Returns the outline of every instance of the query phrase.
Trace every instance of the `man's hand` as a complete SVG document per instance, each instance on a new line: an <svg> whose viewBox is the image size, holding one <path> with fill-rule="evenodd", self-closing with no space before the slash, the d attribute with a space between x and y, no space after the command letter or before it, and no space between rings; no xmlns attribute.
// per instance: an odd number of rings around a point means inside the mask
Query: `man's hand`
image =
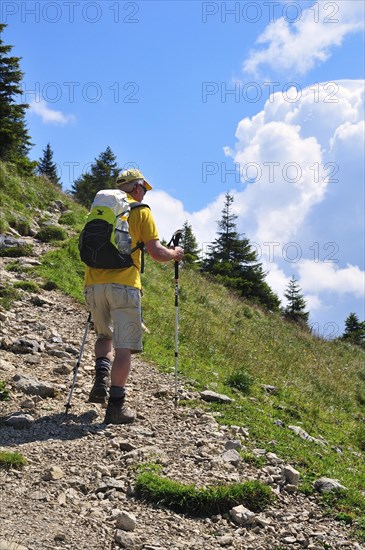
<svg viewBox="0 0 365 550"><path fill-rule="evenodd" d="M168 248L162 245L159 240L151 240L146 243L146 247L148 252L153 259L159 262L167 262L171 260L180 261L183 259L184 253L184 249L178 246L170 248Z"/></svg>
<svg viewBox="0 0 365 550"><path fill-rule="evenodd" d="M179 262L180 261L183 259L184 253L184 249L181 247L177 246L173 248L173 250L175 254L174 260Z"/></svg>

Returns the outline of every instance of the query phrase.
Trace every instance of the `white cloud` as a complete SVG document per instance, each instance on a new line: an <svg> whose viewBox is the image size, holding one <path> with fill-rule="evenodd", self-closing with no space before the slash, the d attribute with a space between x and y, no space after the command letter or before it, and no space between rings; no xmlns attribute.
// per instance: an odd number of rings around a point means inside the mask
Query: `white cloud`
<svg viewBox="0 0 365 550"><path fill-rule="evenodd" d="M283 296L284 293L288 285L290 278L285 274L283 270L279 268L277 264L265 262L265 257L263 263L264 270L269 272L268 273L266 280L269 285L279 296Z"/></svg>
<svg viewBox="0 0 365 550"><path fill-rule="evenodd" d="M270 97L261 112L251 118L247 117L238 124L236 134L237 142L234 149L226 147L224 152L240 166L241 175L245 176L249 165L257 173L256 181L247 184L244 190L236 194L236 200L241 212L240 225L256 242L280 242L282 246L301 235L308 217L326 198L329 193L333 196L351 196L351 186L357 186L362 180L362 156L364 134L361 135L364 100L363 95L363 81L339 81L333 84L336 94L328 99L328 83L317 84L315 89L311 86L304 89L296 102L289 101L281 91ZM357 173L357 179L347 181L344 165L344 157ZM323 218L323 228L326 222Z"/></svg>
<svg viewBox="0 0 365 550"><path fill-rule="evenodd" d="M263 45L263 49L255 49L250 52L249 58L245 60L243 67L245 72L257 75L261 66L265 65L276 71L288 72L298 74L305 74L316 65L325 61L330 57L333 48L341 45L347 35L361 31L364 27L364 2L357 0L337 0L337 2L317 2L312 6L302 10L300 18L295 23L290 23L288 19L283 17L269 24L257 40L257 45Z"/></svg>
<svg viewBox="0 0 365 550"><path fill-rule="evenodd" d="M146 201L152 209L158 230L160 239L169 240L174 232L178 229L182 227L185 221L192 225L194 233L197 238L199 248L204 248L206 244L211 242L214 238L217 226L216 221L221 218L221 212L224 202L224 195L220 195L211 203L198 212L190 213L185 209L183 203L179 200L170 196L165 191L155 190L149 193Z"/></svg>
<svg viewBox="0 0 365 550"><path fill-rule="evenodd" d="M303 296L306 303L306 311L308 311L312 314L314 311L318 311L324 308L324 305L319 297L319 296L312 294L304 294Z"/></svg>
<svg viewBox="0 0 365 550"><path fill-rule="evenodd" d="M347 146L350 150L359 152L363 152L363 144L365 132L365 121L361 120L354 124L348 121L338 127L335 132L333 137L330 142L331 151L335 154L339 152L342 147Z"/></svg>
<svg viewBox="0 0 365 550"><path fill-rule="evenodd" d="M239 190L232 190L238 231L245 234L252 243L257 243L260 259L268 273L267 282L282 299L291 276L295 275L307 303L307 308L318 316L332 315L331 319L338 319L336 311L342 306L341 315L345 318L349 311L355 311L363 297L364 281L363 263L364 215L363 205L364 157L363 112L364 108L363 81L335 81L335 96L325 83L304 89L296 102L289 102L281 92L273 95L255 116L245 118L239 122L236 133L237 142L234 147L225 148L226 155L241 167L241 175L245 172L249 163L260 172L255 181L245 182ZM200 211L189 213L181 202L162 191L155 191L148 196L161 236L167 238L186 220L191 224L200 246L214 240L224 201L224 193L218 196ZM300 169L300 177L296 178L294 162ZM332 167L338 167L337 173L332 174Z"/></svg>
<svg viewBox="0 0 365 550"><path fill-rule="evenodd" d="M183 203L177 199L173 198L164 191L155 190L150 192L146 198L146 203L151 207L158 231L160 239L170 240L171 236L177 229L181 228L188 216L188 214L184 209Z"/></svg>
<svg viewBox="0 0 365 550"><path fill-rule="evenodd" d="M75 121L74 115L67 115L59 111L51 109L43 99L38 100L34 101L30 104L30 111L41 117L43 122L47 124L51 124L64 125Z"/></svg>
<svg viewBox="0 0 365 550"><path fill-rule="evenodd" d="M290 280L293 275L293 273L289 276L276 264L267 262L264 257L263 264L264 269L268 271L268 274L266 280L269 285L280 298L282 301L282 306L285 307L287 301L284 297L284 292L286 292ZM314 294L301 292L306 302L306 310L312 312L321 309L323 306L322 302L318 295ZM296 277L299 287L303 290L301 287L301 282L298 277Z"/></svg>
<svg viewBox="0 0 365 550"><path fill-rule="evenodd" d="M338 294L353 294L359 298L363 298L365 293L365 272L361 271L359 267L349 264L344 268L337 267L335 263L327 262L314 262L310 260L302 260L297 267L300 274L300 285L305 292L318 293L325 290L334 292Z"/></svg>

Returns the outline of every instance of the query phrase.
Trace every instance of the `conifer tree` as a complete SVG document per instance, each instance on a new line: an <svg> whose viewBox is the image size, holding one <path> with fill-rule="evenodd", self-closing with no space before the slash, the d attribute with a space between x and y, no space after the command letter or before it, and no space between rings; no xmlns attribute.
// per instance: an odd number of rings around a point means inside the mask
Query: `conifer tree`
<svg viewBox="0 0 365 550"><path fill-rule="evenodd" d="M184 249L184 265L187 265L191 267L199 267L199 263L200 259L199 255L200 253L196 239L191 226L186 220L183 226L182 245Z"/></svg>
<svg viewBox="0 0 365 550"><path fill-rule="evenodd" d="M305 312L306 306L306 302L301 294L301 290L296 279L295 279L293 275L288 284L288 286L284 295L288 302L286 306L283 311L284 317L288 320L296 322L308 328L308 324L309 312Z"/></svg>
<svg viewBox="0 0 365 550"><path fill-rule="evenodd" d="M361 346L361 347L365 347L365 321L360 322L358 317L356 313L352 312L347 316L345 323L345 330L342 336L342 339Z"/></svg>
<svg viewBox="0 0 365 550"><path fill-rule="evenodd" d="M100 155L91 166L90 171L77 178L72 186L71 193L78 202L87 207L90 207L96 193L103 189L109 189L116 188L116 179L118 172L116 157L109 146Z"/></svg>
<svg viewBox="0 0 365 550"><path fill-rule="evenodd" d="M232 212L233 196L226 192L224 207L222 211L222 217L218 224L219 229L217 237L203 262L202 271L212 274L225 285L236 290L244 297L265 306L272 311L278 311L280 303L279 299L266 282L265 278L266 274L258 260L257 253L252 247L248 238L243 238L236 232L236 222L237 216Z"/></svg>
<svg viewBox="0 0 365 550"><path fill-rule="evenodd" d="M43 156L39 160L37 170L39 174L47 177L52 183L61 187L60 179L57 174L57 169L56 165L53 161L53 152L49 142L46 147L43 151Z"/></svg>
<svg viewBox="0 0 365 550"><path fill-rule="evenodd" d="M18 97L23 93L20 84L23 77L23 73L20 69L19 62L21 58L17 57L11 55L12 46L4 44L1 35L7 25L0 23L0 117L1 121L0 132L0 159L4 161L17 162L25 167L28 163L29 169L32 164L26 156L31 146L30 138L26 127L25 114L28 104L17 102Z"/></svg>

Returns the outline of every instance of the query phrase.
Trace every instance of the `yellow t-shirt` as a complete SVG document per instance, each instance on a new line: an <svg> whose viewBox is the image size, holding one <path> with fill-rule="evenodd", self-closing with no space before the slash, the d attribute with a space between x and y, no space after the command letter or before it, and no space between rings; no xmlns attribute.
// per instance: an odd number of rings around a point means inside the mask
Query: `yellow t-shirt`
<svg viewBox="0 0 365 550"><path fill-rule="evenodd" d="M96 284L117 283L141 289L140 266L141 268L141 250L137 249L132 255L133 264L130 268L116 269L105 269L93 268L86 266L85 273L85 287ZM138 207L131 210L128 221L130 234L132 239L132 249L140 242L146 243L151 240L159 240L157 229L150 209L145 207ZM128 197L129 202L136 202L129 195Z"/></svg>

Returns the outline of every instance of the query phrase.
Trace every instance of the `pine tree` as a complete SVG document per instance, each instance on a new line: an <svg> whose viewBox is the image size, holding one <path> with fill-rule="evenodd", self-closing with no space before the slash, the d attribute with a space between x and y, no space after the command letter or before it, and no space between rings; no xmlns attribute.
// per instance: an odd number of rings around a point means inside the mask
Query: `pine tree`
<svg viewBox="0 0 365 550"><path fill-rule="evenodd" d="M22 94L22 90L19 85L23 77L23 73L20 69L19 62L21 58L9 55L13 47L9 45L4 45L2 38L0 37L0 117L1 121L0 132L0 159L6 161L14 162L24 166L31 168L32 164L26 156L31 146L30 138L26 127L25 114L28 104L16 102L18 96ZM7 25L0 24L0 34L2 34Z"/></svg>
<svg viewBox="0 0 365 550"><path fill-rule="evenodd" d="M91 166L90 172L88 172L77 178L72 186L71 193L78 202L87 207L90 207L95 195L99 190L116 188L116 179L118 172L116 157L109 146L107 149L99 155L99 156Z"/></svg>
<svg viewBox="0 0 365 550"><path fill-rule="evenodd" d="M284 317L288 320L290 320L300 324L308 328L308 324L309 312L305 312L306 306L306 302L301 294L301 290L296 279L295 279L293 275L288 284L288 286L284 295L288 302L286 306L283 311Z"/></svg>
<svg viewBox="0 0 365 550"><path fill-rule="evenodd" d="M352 312L346 319L345 324L345 330L342 336L343 340L349 341L354 344L359 345L362 347L365 347L365 321L360 322L357 314Z"/></svg>
<svg viewBox="0 0 365 550"><path fill-rule="evenodd" d="M258 260L257 253L252 247L248 238L241 238L236 229L236 222L237 216L232 212L233 196L226 192L224 206L221 219L218 223L219 230L216 239L213 243L210 251L203 262L203 271L212 274L225 285L236 290L244 297L259 303L274 311L279 310L280 300L265 281L266 274Z"/></svg>
<svg viewBox="0 0 365 550"><path fill-rule="evenodd" d="M198 248L197 242L191 226L186 220L183 226L182 245L184 249L184 264L189 266L195 268L199 267L200 257L199 258L200 252Z"/></svg>
<svg viewBox="0 0 365 550"><path fill-rule="evenodd" d="M39 174L47 177L52 183L61 187L60 179L57 174L57 169L56 165L53 161L53 152L49 142L46 147L43 151L43 157L39 159L37 170Z"/></svg>

